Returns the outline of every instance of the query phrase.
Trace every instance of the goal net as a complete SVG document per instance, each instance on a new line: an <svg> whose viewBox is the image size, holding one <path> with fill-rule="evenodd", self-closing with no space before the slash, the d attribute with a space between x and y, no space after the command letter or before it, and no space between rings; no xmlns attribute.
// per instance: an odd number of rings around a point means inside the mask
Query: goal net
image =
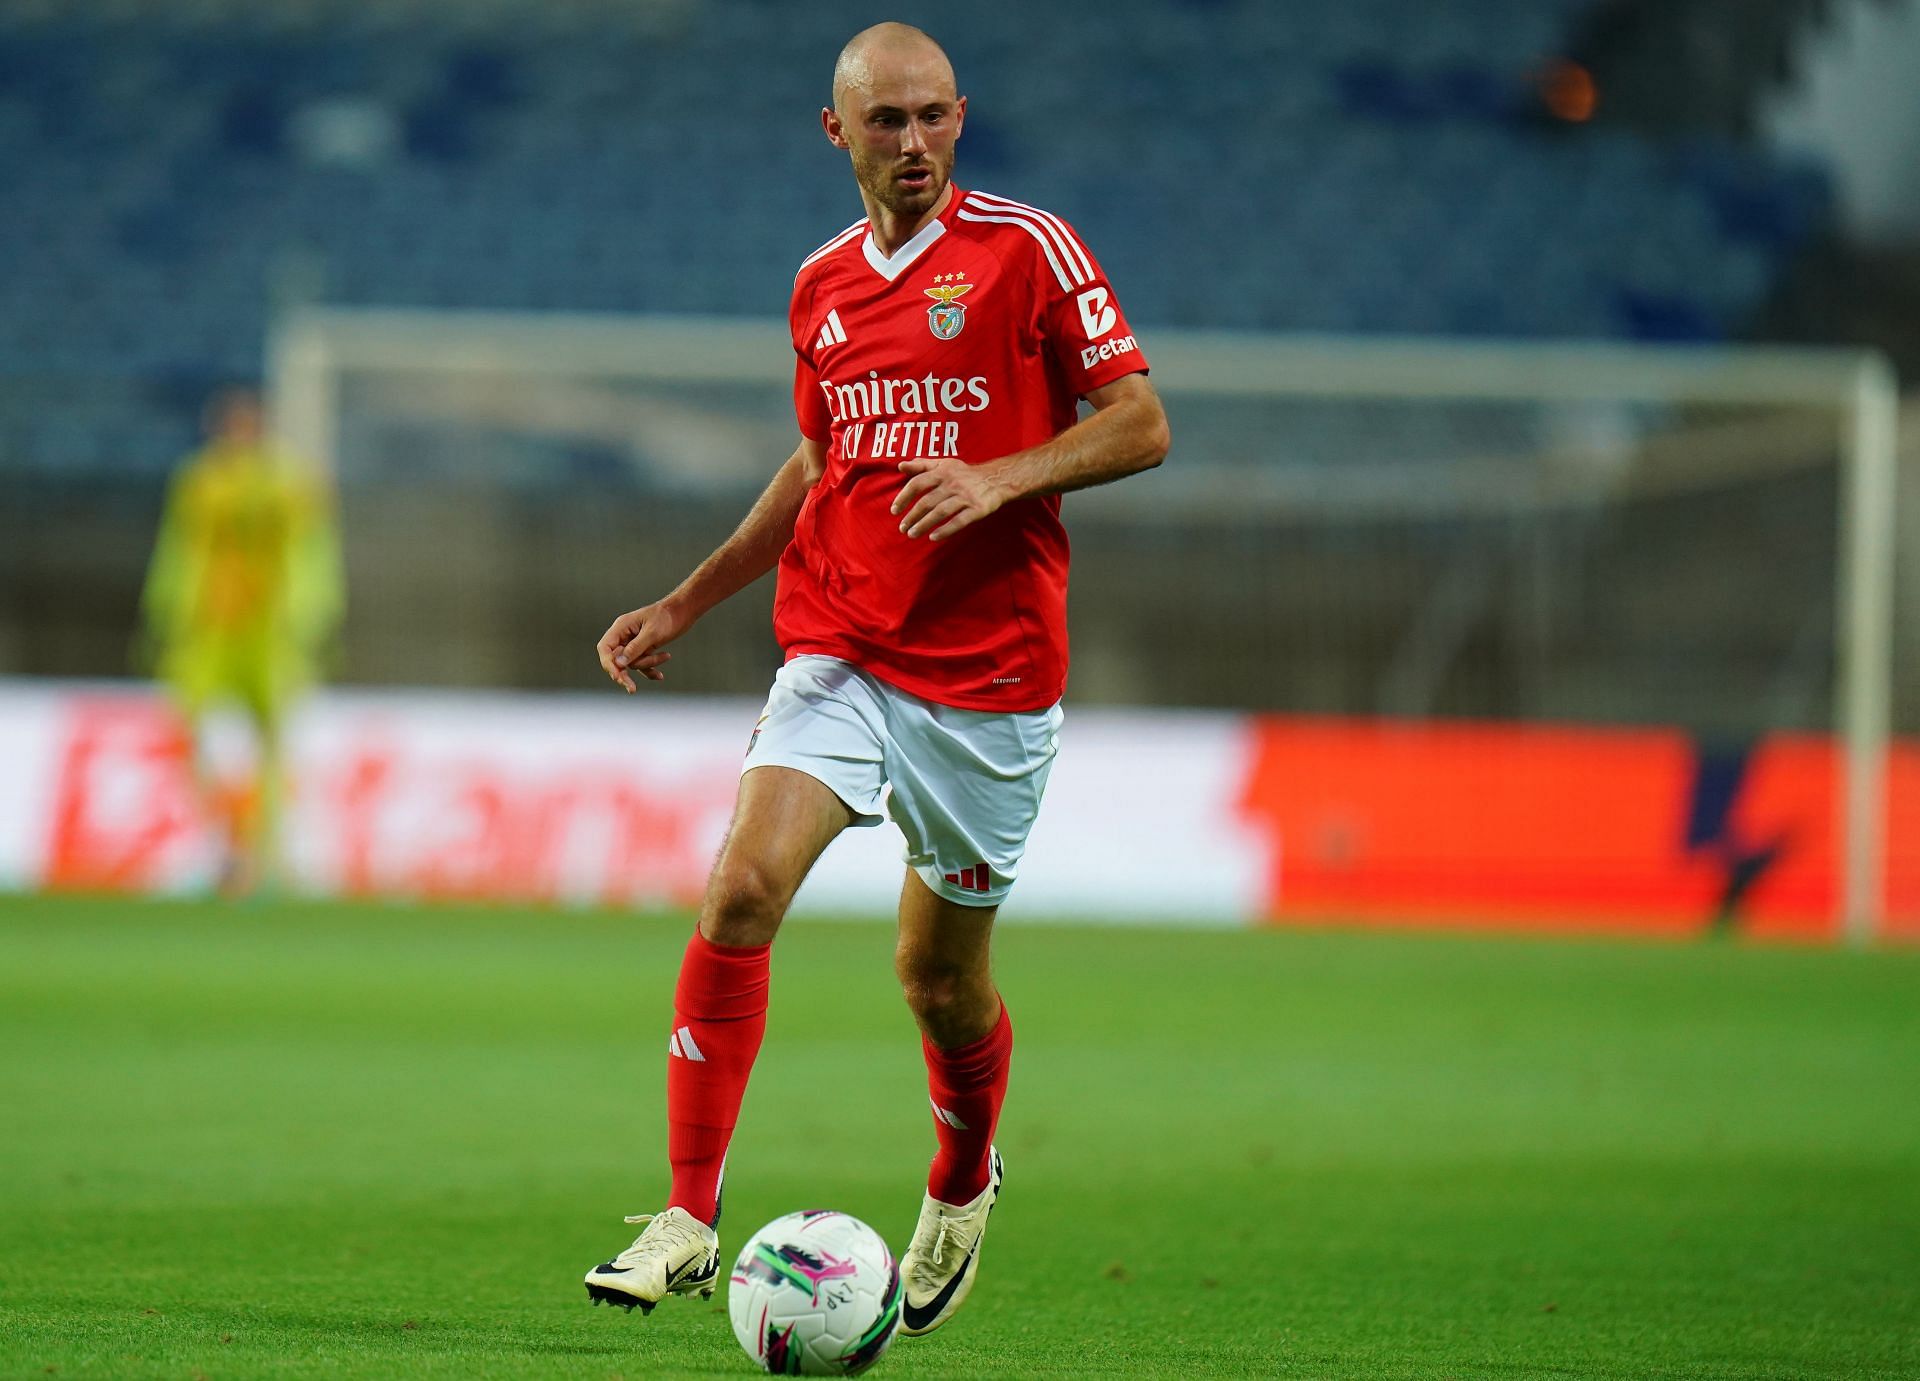
<svg viewBox="0 0 1920 1381"><path fill-rule="evenodd" d="M1071 496L1065 509L1074 544L1074 700L1251 711L1269 729L1276 777L1320 772L1341 785L1287 836L1335 875L1362 835L1439 782L1507 811L1509 835L1564 816L1590 832L1675 831L1732 912L1751 888L1799 888L1791 905L1828 908L1855 938L1873 934L1886 904L1894 586L1896 386L1879 356L1843 351L1325 340L1155 331L1144 341L1176 434L1173 457L1154 475ZM460 680L544 685L627 595L667 589L726 533L793 443L790 346L778 322L310 309L282 323L270 359L275 419L288 441L333 469L346 496L356 595L347 673L362 681ZM717 618L681 683L694 690L760 695L772 660L762 590ZM1653 825L1635 802L1657 757L1684 785ZM1450 840L1445 806L1409 830L1473 867L1475 839ZM1589 850L1560 857L1546 837L1505 846L1567 868L1607 866ZM1378 793L1343 821L1340 792Z"/></svg>

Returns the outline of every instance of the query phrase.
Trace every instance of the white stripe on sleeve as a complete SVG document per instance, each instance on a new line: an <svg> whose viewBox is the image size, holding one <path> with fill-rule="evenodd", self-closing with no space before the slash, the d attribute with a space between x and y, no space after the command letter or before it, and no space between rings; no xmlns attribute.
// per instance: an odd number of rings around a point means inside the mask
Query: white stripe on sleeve
<svg viewBox="0 0 1920 1381"><path fill-rule="evenodd" d="M982 214L976 214L963 205L957 215L962 219L978 222L1016 225L1027 231L1041 247L1063 291L1071 292L1077 280L1070 280L1047 236L1036 223L1023 217Z"/></svg>
<svg viewBox="0 0 1920 1381"><path fill-rule="evenodd" d="M845 244L867 226L867 221L863 219L856 222L819 247L805 258L798 267L802 271L811 264Z"/></svg>
<svg viewBox="0 0 1920 1381"><path fill-rule="evenodd" d="M1075 269L1077 282L1090 282L1095 276L1091 262L1078 244L1076 236L1058 217L1044 210L987 193L975 191L971 195L978 199L982 208L1018 214L1024 213L1039 219L1049 230L1070 268Z"/></svg>

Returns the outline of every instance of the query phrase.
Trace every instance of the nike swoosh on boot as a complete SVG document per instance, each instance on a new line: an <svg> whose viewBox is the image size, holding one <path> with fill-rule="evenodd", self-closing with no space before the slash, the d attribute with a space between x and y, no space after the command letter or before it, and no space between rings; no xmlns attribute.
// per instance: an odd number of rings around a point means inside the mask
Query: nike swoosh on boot
<svg viewBox="0 0 1920 1381"><path fill-rule="evenodd" d="M920 1308L903 1298L902 1305L902 1318L908 1327L914 1329L925 1328L944 1308L971 1272L978 1245L977 1241L961 1267L926 1307Z"/></svg>

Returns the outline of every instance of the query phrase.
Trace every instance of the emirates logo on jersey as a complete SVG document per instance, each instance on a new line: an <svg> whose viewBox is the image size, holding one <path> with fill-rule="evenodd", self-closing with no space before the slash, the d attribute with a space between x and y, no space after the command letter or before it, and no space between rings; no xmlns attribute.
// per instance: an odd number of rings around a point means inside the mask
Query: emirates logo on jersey
<svg viewBox="0 0 1920 1381"><path fill-rule="evenodd" d="M959 272L935 276L935 286L922 291L936 302L928 310L929 330L939 340L950 340L960 334L965 324L965 305L957 300L973 289L974 284L963 282L966 274Z"/></svg>

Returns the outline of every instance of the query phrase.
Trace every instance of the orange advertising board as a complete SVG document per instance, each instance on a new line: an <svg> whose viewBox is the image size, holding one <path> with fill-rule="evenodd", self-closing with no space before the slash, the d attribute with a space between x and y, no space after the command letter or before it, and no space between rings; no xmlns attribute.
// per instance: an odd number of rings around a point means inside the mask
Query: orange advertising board
<svg viewBox="0 0 1920 1381"><path fill-rule="evenodd" d="M1711 747L1671 730L1271 717L1258 720L1240 808L1269 838L1268 919L1341 918L1404 924L1484 922L1516 927L1691 934L1722 921L1760 935L1824 938L1834 935L1839 872L1838 753L1825 737L1781 735L1747 745ZM1893 932L1920 938L1920 744L1902 743L1890 760L1887 887Z"/></svg>

